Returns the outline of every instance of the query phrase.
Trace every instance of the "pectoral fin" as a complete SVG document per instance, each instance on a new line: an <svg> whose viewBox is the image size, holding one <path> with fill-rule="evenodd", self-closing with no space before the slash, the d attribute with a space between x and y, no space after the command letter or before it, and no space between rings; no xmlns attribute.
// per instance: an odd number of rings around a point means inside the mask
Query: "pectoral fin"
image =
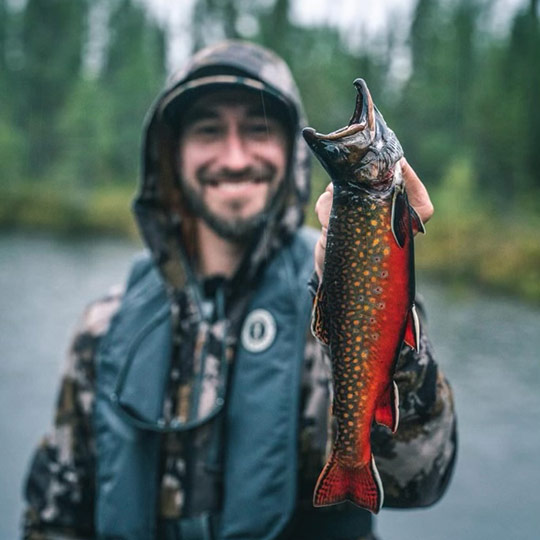
<svg viewBox="0 0 540 540"><path fill-rule="evenodd" d="M404 338L404 342L412 348L419 352L420 336L420 324L418 315L415 308L414 303L409 312L407 320L405 333Z"/></svg>
<svg viewBox="0 0 540 540"><path fill-rule="evenodd" d="M390 429L391 429L394 434L397 429L399 421L399 392L396 384L393 380L385 390L377 403L377 407L375 413L375 421L379 424L384 425Z"/></svg>
<svg viewBox="0 0 540 540"><path fill-rule="evenodd" d="M412 206L409 206L410 214L411 212L411 217L413 233L417 233L420 232L424 234L426 233L426 230L421 218L420 217L416 211Z"/></svg>
<svg viewBox="0 0 540 540"><path fill-rule="evenodd" d="M320 283L317 293L314 300L312 313L311 328L312 333L318 341L325 345L329 345L329 336L327 324L327 318L325 314L325 295L323 283Z"/></svg>
<svg viewBox="0 0 540 540"><path fill-rule="evenodd" d="M391 226L393 235L398 245L402 248L404 247L408 229L408 215L407 211L408 203L403 189L399 187L395 187L393 193L391 215Z"/></svg>

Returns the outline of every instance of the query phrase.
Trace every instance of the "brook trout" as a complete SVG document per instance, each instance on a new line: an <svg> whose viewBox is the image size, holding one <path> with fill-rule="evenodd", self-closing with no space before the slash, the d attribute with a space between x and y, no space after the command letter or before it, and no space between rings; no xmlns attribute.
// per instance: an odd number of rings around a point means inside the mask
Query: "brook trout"
<svg viewBox="0 0 540 540"><path fill-rule="evenodd" d="M333 203L328 229L323 277L314 302L312 328L314 335L329 348L332 362L334 394L333 413L337 421L337 433L331 454L317 482L313 502L315 506L326 506L348 500L374 513L379 511L383 503L383 488L371 450L370 437L373 420L395 431L399 422L398 389L392 378L403 341L416 349L419 341L419 326L414 304L415 297L413 235L415 229L423 230L422 222L408 201L398 160L404 155L400 144L375 106L364 80L358 78L354 83L357 90L356 106L349 125L325 136L308 127L303 130L304 138L331 177L334 188Z"/></svg>

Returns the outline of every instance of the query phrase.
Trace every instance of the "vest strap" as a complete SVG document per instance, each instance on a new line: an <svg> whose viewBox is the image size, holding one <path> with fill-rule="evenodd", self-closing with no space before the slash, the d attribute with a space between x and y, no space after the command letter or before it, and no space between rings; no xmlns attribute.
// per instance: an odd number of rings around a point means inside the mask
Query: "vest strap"
<svg viewBox="0 0 540 540"><path fill-rule="evenodd" d="M183 428L160 423L172 351L170 304L163 282L151 260L145 259L135 266L121 307L99 347L96 398L94 410L97 456L96 485L96 529L98 538L116 538L124 540L152 540L158 538L175 540L275 540L283 536L296 518L297 490L298 418L306 331L309 327L310 299L306 286L312 267L313 238L301 231L268 265L251 301L248 312L264 312L266 328L248 325L246 342L241 336L236 356L226 406L221 401L215 405L223 408L224 432L217 433L216 448L224 450L224 504L220 516L206 515L165 524L156 518L159 483L160 433ZM325 538L353 538L362 532L362 522L371 523L355 510L350 516L342 513L320 515L321 522L313 515L299 516L302 522L315 525L310 539L323 537L318 534L324 528L329 534ZM262 340L265 331L271 333L272 339ZM221 461L209 458L209 464Z"/></svg>
<svg viewBox="0 0 540 540"><path fill-rule="evenodd" d="M205 513L196 517L180 519L177 523L178 526L179 540L216 540L218 533L220 516L211 514Z"/></svg>

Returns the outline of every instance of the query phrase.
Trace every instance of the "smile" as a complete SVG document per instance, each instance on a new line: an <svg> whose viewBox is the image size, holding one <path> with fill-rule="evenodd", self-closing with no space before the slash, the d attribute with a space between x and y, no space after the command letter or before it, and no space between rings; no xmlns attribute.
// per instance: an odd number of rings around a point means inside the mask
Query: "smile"
<svg viewBox="0 0 540 540"><path fill-rule="evenodd" d="M203 180L200 180L201 185L205 186L214 187L223 187L229 189L236 189L248 186L248 185L270 183L272 179L270 176L258 176L260 177L248 178L243 178L237 179L225 178L221 179L207 178Z"/></svg>
<svg viewBox="0 0 540 540"><path fill-rule="evenodd" d="M210 182L206 184L210 187L217 188L224 191L233 192L239 192L247 189L252 186L262 184L268 182L261 180L244 180L240 181L222 181Z"/></svg>

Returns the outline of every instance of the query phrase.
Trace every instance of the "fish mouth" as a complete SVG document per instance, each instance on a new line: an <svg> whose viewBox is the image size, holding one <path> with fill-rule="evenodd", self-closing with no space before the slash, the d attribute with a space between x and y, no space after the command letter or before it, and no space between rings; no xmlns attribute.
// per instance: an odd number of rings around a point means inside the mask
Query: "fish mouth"
<svg viewBox="0 0 540 540"><path fill-rule="evenodd" d="M313 139L333 141L352 136L367 129L371 132L375 130L375 124L372 98L364 80L358 77L353 83L357 90L355 109L347 126L338 129L330 133L326 134L321 133L312 128L304 128L303 133L306 138L313 140Z"/></svg>

